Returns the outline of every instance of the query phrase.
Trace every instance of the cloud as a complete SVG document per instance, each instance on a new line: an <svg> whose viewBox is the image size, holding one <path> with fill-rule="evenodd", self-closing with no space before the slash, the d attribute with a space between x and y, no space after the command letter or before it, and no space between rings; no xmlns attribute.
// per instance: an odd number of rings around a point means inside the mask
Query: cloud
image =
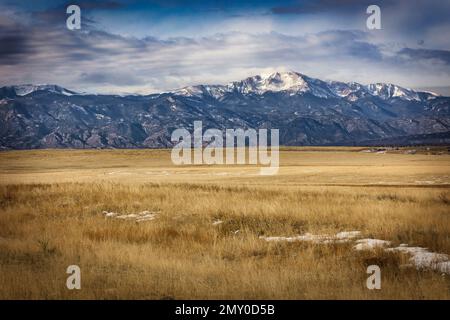
<svg viewBox="0 0 450 320"><path fill-rule="evenodd" d="M398 54L401 56L405 56L412 59L433 60L439 60L448 65L450 65L450 51L446 50L438 50L422 49L402 48L404 49L400 50Z"/></svg>
<svg viewBox="0 0 450 320"><path fill-rule="evenodd" d="M64 28L66 24L67 15L66 10L70 5L75 4L79 6L82 14L81 24L83 29L92 29L96 27L96 20L91 16L98 11L118 10L127 7L124 3L114 1L102 0L97 1L75 1L77 2L69 1L63 2L58 5L53 5L44 9L29 11L29 23L35 27L60 28Z"/></svg>
<svg viewBox="0 0 450 320"><path fill-rule="evenodd" d="M15 65L21 62L25 57L27 55L31 53L32 49L29 45L28 41L29 39L27 35L26 31L19 27L12 25L5 25L0 22L0 65Z"/></svg>
<svg viewBox="0 0 450 320"><path fill-rule="evenodd" d="M359 30L331 30L294 35L264 31L256 32L249 27L247 32L227 32L202 36L160 38L155 36L137 37L126 36L102 30L94 19L77 31L70 31L65 28L65 18L51 19L53 11L43 10L49 17L34 14L32 27L19 19L7 19L0 13L0 40L8 45L0 47L0 84L31 83L55 83L77 91L98 92L132 92L147 93L175 89L183 86L204 83L221 83L241 79L255 74L284 70L294 70L319 78L345 81L372 82L391 82L410 87L439 85L449 83L450 66L449 51L428 49L423 46L419 49L400 44L395 47L376 38L373 33ZM319 1L322 6L328 1ZM347 6L353 1L346 1Z"/></svg>
<svg viewBox="0 0 450 320"><path fill-rule="evenodd" d="M21 76L22 82L56 83L68 86L72 89L83 91L109 91L120 92L125 88L139 92L162 91L199 83L221 83L238 79L268 70L292 69L322 78L334 78L341 75L343 69L355 68L361 74L347 73L346 77L335 80L356 80L354 76L364 77L364 74L370 74L370 65L384 63L384 57L378 45L370 43L370 36L362 31L334 30L301 36L291 36L275 33L251 34L236 32L197 38L173 38L164 40L153 37L139 38L121 36L98 30L84 30L75 32L62 28L41 29L28 33L21 33L28 36L11 38L11 42L17 43L14 52L0 52L0 63L12 60L21 64L15 68L15 77ZM8 81L8 75L0 71L1 81Z"/></svg>
<svg viewBox="0 0 450 320"><path fill-rule="evenodd" d="M297 1L297 3L289 5L279 6L273 7L270 9L271 13L284 15L285 14L297 14L295 15L304 14L331 12L350 13L348 12L360 11L364 12L364 10L368 5L374 4L372 0L342 0L338 1L332 0L307 0L305 1ZM394 1L384 1L382 5L390 5Z"/></svg>
<svg viewBox="0 0 450 320"><path fill-rule="evenodd" d="M121 9L127 6L123 3L122 3L115 1L80 1L75 3L81 8L85 10L96 10L94 9L111 10ZM71 3L67 2L69 3L67 4L73 4Z"/></svg>
<svg viewBox="0 0 450 320"><path fill-rule="evenodd" d="M79 81L82 83L98 85L128 86L132 86L141 85L145 84L145 80L138 77L132 74L120 71L116 72L106 71L96 71L92 72L83 72L79 77Z"/></svg>

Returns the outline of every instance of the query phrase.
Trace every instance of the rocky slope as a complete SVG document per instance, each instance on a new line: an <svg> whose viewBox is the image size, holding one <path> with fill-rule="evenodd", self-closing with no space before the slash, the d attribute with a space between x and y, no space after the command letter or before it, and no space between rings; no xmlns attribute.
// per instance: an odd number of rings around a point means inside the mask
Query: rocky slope
<svg viewBox="0 0 450 320"><path fill-rule="evenodd" d="M174 129L183 127L191 131L195 120L203 120L203 128L280 128L280 145L343 145L408 144L450 144L450 98L426 92L419 92L394 85L381 83L365 85L315 79L296 72L273 73L268 77L256 76L224 85L203 85L187 87L171 92L140 96L132 95L128 96L80 94L55 85L30 85L0 87L0 149L57 148L150 148L171 147L170 135Z"/></svg>

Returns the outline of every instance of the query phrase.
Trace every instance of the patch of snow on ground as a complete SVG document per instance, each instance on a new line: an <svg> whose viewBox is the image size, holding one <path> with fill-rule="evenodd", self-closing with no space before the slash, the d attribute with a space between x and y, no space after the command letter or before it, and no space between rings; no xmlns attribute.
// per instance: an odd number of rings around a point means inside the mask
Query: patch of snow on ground
<svg viewBox="0 0 450 320"><path fill-rule="evenodd" d="M420 247L408 247L408 244L401 244L397 247L391 248L385 248L391 245L391 241L367 238L365 239L358 239L361 235L361 231L343 231L345 232L340 232L333 236L323 235L316 235L309 233L303 235L287 237L283 236L274 236L270 237L266 236L260 236L260 238L268 242L289 242L304 241L319 244L324 244L345 243L357 239L356 244L353 248L358 251L367 250L372 250L378 248L383 248L387 252L399 252L409 254L411 254L410 263L418 269L431 269L443 273L450 274L450 262L448 254L443 254L431 252L428 249Z"/></svg>
<svg viewBox="0 0 450 320"><path fill-rule="evenodd" d="M118 213L113 212L109 212L105 211L103 212L106 218L107 217L114 217L118 215Z"/></svg>
<svg viewBox="0 0 450 320"><path fill-rule="evenodd" d="M295 241L303 241L317 243L325 244L336 243L341 243L350 241L352 239L359 237L362 233L359 231L343 231L345 232L340 232L333 236L325 235L316 235L309 233L304 234L304 235L288 237L278 236L273 237L261 236L260 238L268 242L273 241L277 242L280 241L294 242Z"/></svg>
<svg viewBox="0 0 450 320"><path fill-rule="evenodd" d="M381 247L389 246L392 243L389 241L377 239L361 239L356 241L357 244L354 247L355 250L369 250Z"/></svg>
<svg viewBox="0 0 450 320"><path fill-rule="evenodd" d="M423 269L428 268L444 273L450 274L450 266L449 255L431 252L428 249L420 247L412 247L400 246L398 247L386 249L386 251L390 251L406 253L411 255L410 262L418 269Z"/></svg>
<svg viewBox="0 0 450 320"><path fill-rule="evenodd" d="M121 214L114 212L103 211L105 218L112 218L126 220L135 220L136 222L140 222L153 220L157 217L157 213L155 212L151 212L146 210L136 214Z"/></svg>
<svg viewBox="0 0 450 320"><path fill-rule="evenodd" d="M361 236L361 231L345 231L337 233L335 237L338 239L353 239Z"/></svg>
<svg viewBox="0 0 450 320"><path fill-rule="evenodd" d="M324 244L343 243L355 240L356 238L356 244L353 248L358 251L365 250L372 250L378 248L384 248L385 251L390 252L399 252L406 253L411 255L410 262L418 269L423 269L427 268L444 273L450 274L450 263L448 254L443 254L431 252L428 249L420 247L408 247L408 244L401 244L397 247L391 248L385 248L391 245L391 242L386 240L366 238L367 239L358 239L361 235L361 231L343 231L345 232L340 232L333 236L325 235L316 235L309 233L303 235L287 237L283 236L260 236L260 238L268 242L292 242L301 241L310 242L318 244Z"/></svg>
<svg viewBox="0 0 450 320"><path fill-rule="evenodd" d="M115 218L120 219L134 219L138 217L138 215L136 214L129 214L127 215L119 215L115 216Z"/></svg>

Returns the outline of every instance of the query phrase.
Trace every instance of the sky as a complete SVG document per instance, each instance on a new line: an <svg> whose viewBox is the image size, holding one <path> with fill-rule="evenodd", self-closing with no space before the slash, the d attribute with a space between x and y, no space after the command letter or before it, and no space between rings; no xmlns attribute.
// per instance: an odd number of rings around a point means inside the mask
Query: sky
<svg viewBox="0 0 450 320"><path fill-rule="evenodd" d="M56 84L79 92L102 93L134 93L143 94L167 91L195 84L222 84L259 74L264 75L279 71L296 71L322 80L353 81L365 84L380 82L392 83L406 87L432 90L444 95L450 95L450 0L388 0L384 1L348 0L333 1L329 0L249 1L228 0L206 1L158 0L44 1L0 0L0 86L26 83L41 84ZM66 26L66 8L73 3L81 8L81 30L69 30ZM367 6L377 4L381 10L381 30L369 30L366 25Z"/></svg>

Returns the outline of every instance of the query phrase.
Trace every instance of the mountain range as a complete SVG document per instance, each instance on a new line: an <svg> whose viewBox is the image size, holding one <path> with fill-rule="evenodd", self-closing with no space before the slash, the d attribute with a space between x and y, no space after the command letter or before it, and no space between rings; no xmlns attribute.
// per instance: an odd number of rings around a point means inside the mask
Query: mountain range
<svg viewBox="0 0 450 320"><path fill-rule="evenodd" d="M170 140L172 131L178 128L185 128L192 132L194 120L202 120L204 131L208 128L226 129L237 128L276 128L280 130L280 145L392 145L425 144L450 144L450 98L427 92L416 91L391 84L380 83L365 85L354 82L323 81L295 72L279 72L266 76L256 76L223 85L195 85L168 92L146 95L103 95L78 93L56 85L28 85L6 86L0 88L0 149L65 148L156 148L173 146Z"/></svg>

